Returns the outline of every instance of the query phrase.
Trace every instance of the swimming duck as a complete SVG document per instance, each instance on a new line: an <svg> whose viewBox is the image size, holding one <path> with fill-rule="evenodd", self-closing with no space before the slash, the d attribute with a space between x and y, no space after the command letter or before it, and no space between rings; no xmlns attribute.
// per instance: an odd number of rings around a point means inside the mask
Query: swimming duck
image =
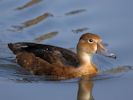
<svg viewBox="0 0 133 100"><path fill-rule="evenodd" d="M21 66L35 75L48 75L63 78L65 79L74 78L80 77L85 75L94 76L98 74L99 72L99 71L94 63L93 64L92 58L94 54L99 53L109 57L116 58L116 57L114 54L110 53L109 54L102 43L102 40L99 35L98 35L91 33L86 33L81 36L77 45L77 54L71 51L64 48L54 46L50 45L41 44L25 42L11 43L8 44L8 46L13 52L16 56L17 63Z"/></svg>

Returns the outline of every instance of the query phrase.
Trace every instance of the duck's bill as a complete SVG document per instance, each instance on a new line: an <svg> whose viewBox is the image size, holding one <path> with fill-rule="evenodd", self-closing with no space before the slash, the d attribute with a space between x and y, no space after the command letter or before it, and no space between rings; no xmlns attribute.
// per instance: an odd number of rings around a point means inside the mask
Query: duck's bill
<svg viewBox="0 0 133 100"><path fill-rule="evenodd" d="M107 49L106 50L102 43L99 43L97 47L97 53L102 55L108 57L115 59L117 58L115 54L114 53L110 53Z"/></svg>

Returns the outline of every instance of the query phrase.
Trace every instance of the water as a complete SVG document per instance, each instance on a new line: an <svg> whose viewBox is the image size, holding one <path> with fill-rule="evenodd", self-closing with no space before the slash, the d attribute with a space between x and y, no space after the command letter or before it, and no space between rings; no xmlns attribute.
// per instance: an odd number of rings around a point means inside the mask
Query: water
<svg viewBox="0 0 133 100"><path fill-rule="evenodd" d="M7 47L7 43L11 42L26 41L42 43L50 44L67 48L75 48L80 35L86 32L90 32L99 34L103 39L104 43L108 44L107 48L117 54L118 58L117 60L113 60L98 56L94 57L95 62L99 65L102 70L107 70L121 66L127 67L126 65L133 66L133 51L132 53L133 47L132 45L133 41L132 37L133 35L133 15L132 11L133 7L132 5L133 1L131 0L101 0L97 1L93 0L56 0L52 1L48 0L27 0L23 1L13 0L0 0L0 59L0 98L3 100L37 100L76 100L79 94L82 96L79 90L80 85L86 86L86 82L81 82L81 84L74 80L71 80L67 82L55 82L45 81L39 78L34 77L36 76L23 75L22 68L17 65L14 61L14 56L11 52ZM133 71L129 71L130 67L128 70L124 70L126 73L114 76L110 79L108 76L104 78L96 79L92 82L92 81L87 83L92 90L88 90L87 94L89 94L96 100L132 100L133 98L132 92L133 82Z"/></svg>

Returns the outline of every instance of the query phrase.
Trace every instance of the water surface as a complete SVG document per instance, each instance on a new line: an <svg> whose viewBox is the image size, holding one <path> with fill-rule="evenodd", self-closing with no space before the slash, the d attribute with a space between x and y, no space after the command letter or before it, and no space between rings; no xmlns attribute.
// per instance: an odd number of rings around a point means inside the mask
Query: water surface
<svg viewBox="0 0 133 100"><path fill-rule="evenodd" d="M132 14L133 5L132 7L133 1L131 0L101 0L97 1L93 0L53 0L55 1L47 0L20 0L22 1L14 0L0 0L0 49L0 98L3 100L46 100L76 100L78 96L79 83L75 80L71 80L68 82L56 82L46 81L30 76L23 76L22 68L15 63L15 58L11 51L7 47L7 43L11 42L26 41L49 44L59 46L70 49L76 48L76 45L79 38L83 33L88 32L96 33L103 38L104 43L108 44L107 48L117 54L118 57L117 60L113 60L103 57L97 55L94 59L97 64L101 70L107 70L121 66L127 67L126 65L133 66L133 45L132 47L133 39L132 40L133 32L133 12ZM128 70L126 73L118 75L112 78L99 80L95 79L92 83L93 83L92 92L92 97L96 100L133 100L133 88L133 71Z"/></svg>

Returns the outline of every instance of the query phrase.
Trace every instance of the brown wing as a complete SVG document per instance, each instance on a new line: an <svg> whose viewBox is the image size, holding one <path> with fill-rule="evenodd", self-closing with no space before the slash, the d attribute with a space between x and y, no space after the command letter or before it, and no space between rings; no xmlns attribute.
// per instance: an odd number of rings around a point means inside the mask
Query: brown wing
<svg viewBox="0 0 133 100"><path fill-rule="evenodd" d="M20 42L16 43L12 43L8 44L9 48L13 51L13 53L17 55L18 54L23 52L27 52L32 53L37 57L39 57L51 64L58 63L62 65L66 65L77 66L78 64L78 62L77 55L73 52L69 50L62 48L49 45L39 44L33 43L23 42Z"/></svg>
<svg viewBox="0 0 133 100"><path fill-rule="evenodd" d="M47 75L52 77L48 77L53 80L68 79L76 77L78 77L76 73L75 75L75 70L76 68L72 66L69 66L65 67L61 65L57 64L50 64L44 60L39 57L36 57L33 53L23 52L24 53L20 53L16 56L18 64L30 72L35 75Z"/></svg>

